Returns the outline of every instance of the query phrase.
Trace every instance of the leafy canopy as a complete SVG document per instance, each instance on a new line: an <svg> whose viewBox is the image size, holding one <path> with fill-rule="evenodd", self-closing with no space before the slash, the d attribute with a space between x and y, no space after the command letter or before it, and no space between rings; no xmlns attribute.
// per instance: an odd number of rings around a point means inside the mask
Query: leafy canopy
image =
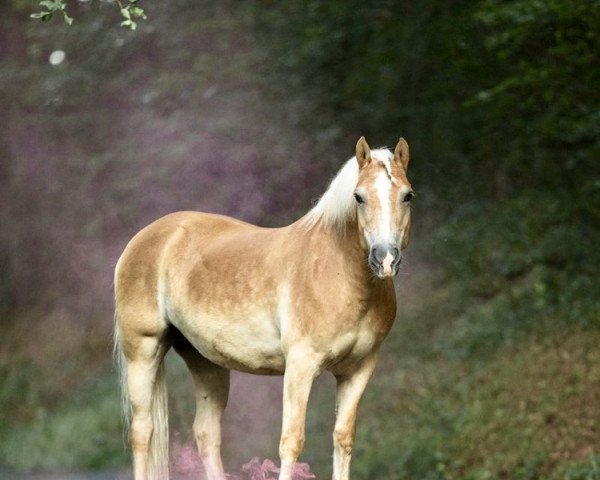
<svg viewBox="0 0 600 480"><path fill-rule="evenodd" d="M61 14L65 22L70 26L73 22L73 17L69 16L67 12L67 5L66 0L41 0L40 5L44 10L31 14L31 18L39 19L44 22L48 22L53 19L54 14ZM115 4L120 8L120 13L123 18L121 26L134 30L137 28L137 21L146 19L147 17L143 9L137 6L137 0L128 0L125 5L119 0L114 0L110 2Z"/></svg>

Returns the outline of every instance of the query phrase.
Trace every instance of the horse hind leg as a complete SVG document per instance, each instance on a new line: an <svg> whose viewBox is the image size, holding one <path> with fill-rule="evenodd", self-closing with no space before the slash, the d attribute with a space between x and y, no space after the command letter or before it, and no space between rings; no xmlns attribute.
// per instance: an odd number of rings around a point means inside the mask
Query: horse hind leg
<svg viewBox="0 0 600 480"><path fill-rule="evenodd" d="M116 333L115 346L120 362L125 415L130 417L129 435L134 459L134 479L139 480L167 480L169 476L168 467L168 420L167 395L164 371L164 357L170 346L170 341L166 327L149 334L148 332L138 333L133 329L126 327L130 324L123 318L119 318Z"/></svg>
<svg viewBox="0 0 600 480"><path fill-rule="evenodd" d="M192 375L195 387L196 405L196 412L193 427L193 431L197 446L199 455L202 461L206 474L207 480L226 480L220 453L221 441L221 417L228 401L230 371L211 362L201 355L181 334L177 332L173 344L175 349L185 362Z"/></svg>

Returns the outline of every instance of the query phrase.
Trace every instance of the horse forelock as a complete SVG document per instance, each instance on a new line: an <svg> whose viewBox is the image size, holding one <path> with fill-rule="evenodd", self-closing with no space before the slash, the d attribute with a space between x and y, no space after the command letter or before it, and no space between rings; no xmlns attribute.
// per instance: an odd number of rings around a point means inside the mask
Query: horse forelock
<svg viewBox="0 0 600 480"><path fill-rule="evenodd" d="M311 228L320 221L329 226L341 226L356 217L356 204L353 195L359 179L359 168L356 157L351 157L343 166L336 175L325 192L314 207L304 216L303 223L307 228ZM384 167L388 177L392 183L396 182L392 172L392 166L393 154L386 148L371 150L371 159Z"/></svg>
<svg viewBox="0 0 600 480"><path fill-rule="evenodd" d="M371 151L371 156L373 160L379 163L384 167L389 179L393 182L395 181L392 172L392 168L391 163L393 159L393 154L386 148L382 148Z"/></svg>

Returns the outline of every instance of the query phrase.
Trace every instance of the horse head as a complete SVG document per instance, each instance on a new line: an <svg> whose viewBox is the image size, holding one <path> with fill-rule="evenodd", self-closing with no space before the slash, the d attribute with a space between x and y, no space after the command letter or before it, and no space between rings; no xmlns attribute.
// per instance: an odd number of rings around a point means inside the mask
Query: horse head
<svg viewBox="0 0 600 480"><path fill-rule="evenodd" d="M368 263L374 274L380 278L392 277L397 274L402 258L402 252L408 244L410 231L411 213L410 205L414 194L406 174L409 161L409 146L401 137L393 154L385 149L371 150L364 137L361 137L356 146L356 158L359 168L358 182L354 191L357 213L357 221L361 244L368 252Z"/></svg>

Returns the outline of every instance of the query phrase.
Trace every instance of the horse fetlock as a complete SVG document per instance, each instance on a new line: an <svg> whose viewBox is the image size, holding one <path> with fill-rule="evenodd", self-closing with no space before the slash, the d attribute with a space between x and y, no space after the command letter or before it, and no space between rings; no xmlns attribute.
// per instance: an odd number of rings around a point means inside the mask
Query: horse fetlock
<svg viewBox="0 0 600 480"><path fill-rule="evenodd" d="M334 441L335 445L341 449L347 454L351 454L353 448L354 440L355 435L353 431L339 429L334 430Z"/></svg>
<svg viewBox="0 0 600 480"><path fill-rule="evenodd" d="M134 417L131 424L130 435L130 441L133 449L147 449L150 443L154 429L152 420L148 415L140 418Z"/></svg>
<svg viewBox="0 0 600 480"><path fill-rule="evenodd" d="M281 439L279 449L279 453L281 460L292 462L296 462L300 455L303 449L304 445L305 439L304 435L284 435Z"/></svg>
<svg viewBox="0 0 600 480"><path fill-rule="evenodd" d="M212 456L216 453L220 452L221 444L220 440L213 438L207 431L203 430L201 431L195 431L194 434L198 449L199 454L201 458Z"/></svg>

